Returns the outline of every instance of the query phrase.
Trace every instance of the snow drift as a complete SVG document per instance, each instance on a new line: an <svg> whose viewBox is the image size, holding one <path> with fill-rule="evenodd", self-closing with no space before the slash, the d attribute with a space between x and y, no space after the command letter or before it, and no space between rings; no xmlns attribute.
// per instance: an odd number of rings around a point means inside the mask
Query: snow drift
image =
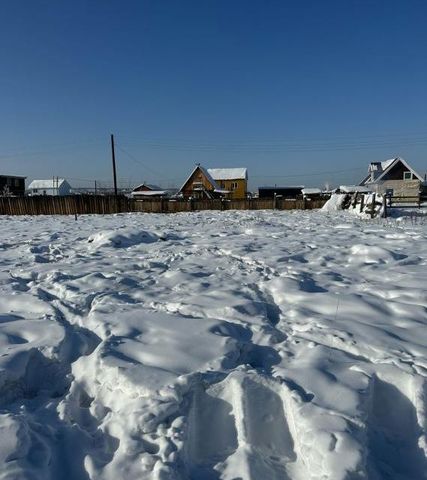
<svg viewBox="0 0 427 480"><path fill-rule="evenodd" d="M134 215L63 217L1 218L0 241L0 478L110 480L290 479L418 479L426 478L427 306L427 223L378 219L367 221L335 208L333 216L313 211L277 212L203 212L174 215Z"/></svg>

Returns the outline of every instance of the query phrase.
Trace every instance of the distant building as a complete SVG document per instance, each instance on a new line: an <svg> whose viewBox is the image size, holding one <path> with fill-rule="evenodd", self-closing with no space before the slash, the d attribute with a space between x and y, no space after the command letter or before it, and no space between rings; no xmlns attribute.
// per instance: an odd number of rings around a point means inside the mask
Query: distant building
<svg viewBox="0 0 427 480"><path fill-rule="evenodd" d="M304 188L304 186L265 186L263 187L259 187L258 191L259 193L259 198L274 198L274 196L279 196L285 199L297 199L298 197L302 197L302 191Z"/></svg>
<svg viewBox="0 0 427 480"><path fill-rule="evenodd" d="M247 168L209 168L207 171L221 189L229 191L229 198L236 199L245 199L247 195L247 189L248 177Z"/></svg>
<svg viewBox="0 0 427 480"><path fill-rule="evenodd" d="M23 196L25 193L25 181L26 177L21 176L5 175L0 175L0 196Z"/></svg>
<svg viewBox="0 0 427 480"><path fill-rule="evenodd" d="M161 198L168 195L168 193L166 190L162 190L159 186L144 183L139 185L133 189L131 193L132 197L142 199L147 198Z"/></svg>
<svg viewBox="0 0 427 480"><path fill-rule="evenodd" d="M423 179L403 158L398 157L381 162L371 162L368 169L368 175L364 178L360 184L369 188L376 193L383 194L387 193L392 195L401 196L417 196L420 192Z"/></svg>
<svg viewBox="0 0 427 480"><path fill-rule="evenodd" d="M63 196L71 194L71 187L69 183L64 179L58 178L54 178L46 180L34 180L29 184L28 189L28 194L32 196L44 195L53 196Z"/></svg>
<svg viewBox="0 0 427 480"><path fill-rule="evenodd" d="M303 188L302 191L303 198L310 199L319 199L322 195L322 190L319 188Z"/></svg>

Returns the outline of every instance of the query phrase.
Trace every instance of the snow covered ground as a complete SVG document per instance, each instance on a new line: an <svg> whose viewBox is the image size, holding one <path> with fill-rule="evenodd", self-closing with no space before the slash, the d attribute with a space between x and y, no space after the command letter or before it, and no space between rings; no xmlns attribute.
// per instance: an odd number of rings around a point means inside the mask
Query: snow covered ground
<svg viewBox="0 0 427 480"><path fill-rule="evenodd" d="M293 480L324 479L426 479L427 353L427 218L362 220L346 212L229 212L166 215L126 214L114 216L51 217L0 217L0 479L86 480L93 479Z"/></svg>

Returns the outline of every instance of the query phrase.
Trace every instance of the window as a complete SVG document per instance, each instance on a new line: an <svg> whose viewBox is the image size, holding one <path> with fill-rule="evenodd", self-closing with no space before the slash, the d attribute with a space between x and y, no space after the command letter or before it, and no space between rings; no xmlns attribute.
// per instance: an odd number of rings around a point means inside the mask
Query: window
<svg viewBox="0 0 427 480"><path fill-rule="evenodd" d="M15 178L14 182L14 186L17 187L19 187L19 179L17 178Z"/></svg>
<svg viewBox="0 0 427 480"><path fill-rule="evenodd" d="M238 183L236 182L232 182L231 185L231 190L236 190L238 187Z"/></svg>
<svg viewBox="0 0 427 480"><path fill-rule="evenodd" d="M403 175L403 179L406 180L411 180L412 178L412 172L408 171L405 171Z"/></svg>

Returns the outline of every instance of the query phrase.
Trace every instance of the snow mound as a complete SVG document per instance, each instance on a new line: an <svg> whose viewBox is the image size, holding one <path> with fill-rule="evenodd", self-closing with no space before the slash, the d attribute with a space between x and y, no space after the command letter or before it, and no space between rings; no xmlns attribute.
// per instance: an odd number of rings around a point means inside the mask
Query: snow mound
<svg viewBox="0 0 427 480"><path fill-rule="evenodd" d="M322 206L322 211L327 212L332 212L340 210L348 210L353 214L361 218L367 218L382 217L384 213L383 201L383 197L379 195L369 194L363 194L359 192L347 193L333 194L327 202Z"/></svg>
<svg viewBox="0 0 427 480"><path fill-rule="evenodd" d="M346 194L332 194L330 198L323 206L321 210L324 211L329 212L341 210L343 209L343 204L345 200L348 195Z"/></svg>
<svg viewBox="0 0 427 480"><path fill-rule="evenodd" d="M88 237L88 242L90 243L95 247L111 246L118 248L126 248L135 245L153 243L158 241L162 238L151 232L146 231L133 228L123 228L115 230L106 230L100 231Z"/></svg>
<svg viewBox="0 0 427 480"><path fill-rule="evenodd" d="M396 254L384 248L377 246L373 246L361 244L355 244L350 249L350 258L348 262L358 264L372 264L389 263L399 258L399 254Z"/></svg>

